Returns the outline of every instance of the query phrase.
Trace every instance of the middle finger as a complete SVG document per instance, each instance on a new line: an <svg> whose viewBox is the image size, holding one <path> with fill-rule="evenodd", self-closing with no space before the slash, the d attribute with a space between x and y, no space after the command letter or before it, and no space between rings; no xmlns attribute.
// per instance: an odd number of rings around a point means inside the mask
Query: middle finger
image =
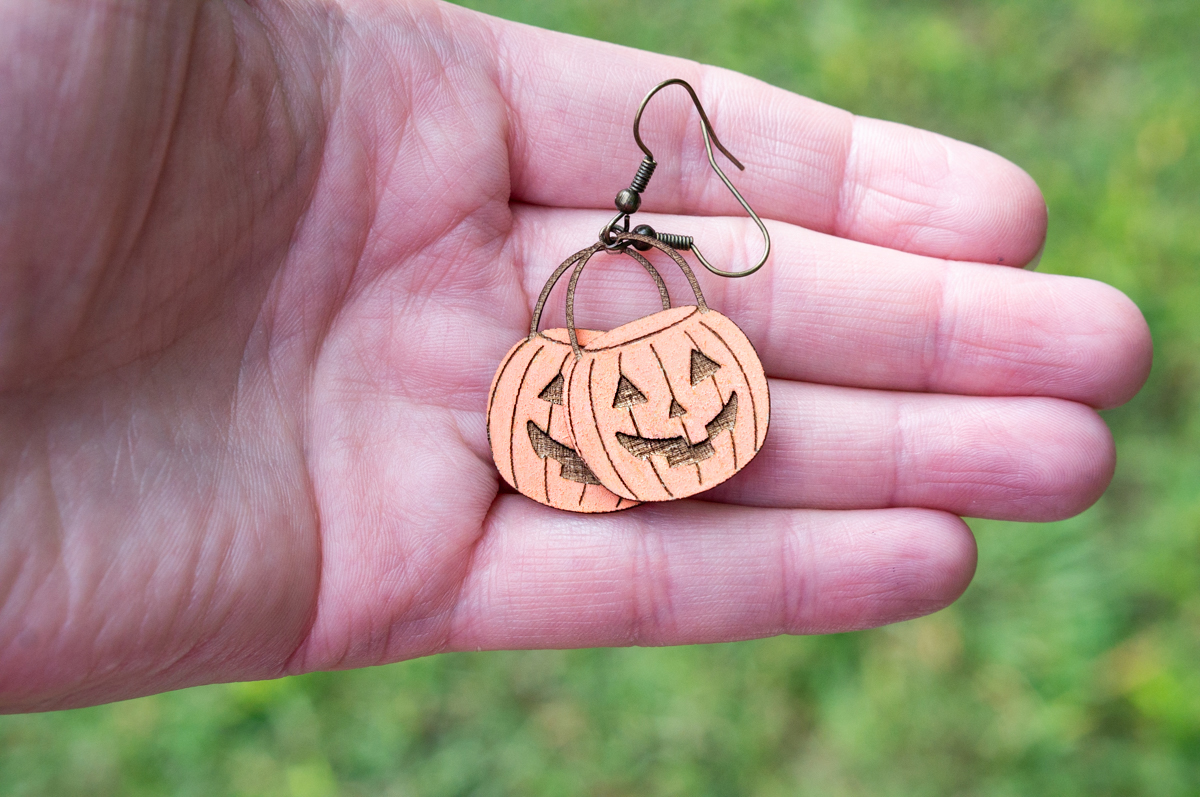
<svg viewBox="0 0 1200 797"><path fill-rule="evenodd" d="M1150 368L1150 339L1144 319L1130 300L1110 286L1091 280L928 258L833 237L778 222L769 223L773 240L772 258L761 272L744 279L721 279L697 268L709 304L734 320L753 341L770 377L882 389L982 395L1041 395L1106 407L1125 402L1141 386ZM605 214L514 205L513 247L527 293L535 296L558 262L594 239ZM608 329L650 304L654 297L639 269L592 267L582 282L576 306L581 323ZM659 231L694 233L709 259L720 267L736 269L755 261L762 240L749 219L638 215ZM678 302L689 291L672 264L651 251ZM560 286L547 306L543 326L562 325L562 291Z"/></svg>
<svg viewBox="0 0 1200 797"><path fill-rule="evenodd" d="M1108 485L1115 464L1111 434L1096 412L1075 402L1035 397L971 397L868 390L771 380L772 416L764 448L740 473L702 496L707 500L770 507L836 509L921 507L977 517L1030 521L1048 521L1072 516L1093 503Z"/></svg>

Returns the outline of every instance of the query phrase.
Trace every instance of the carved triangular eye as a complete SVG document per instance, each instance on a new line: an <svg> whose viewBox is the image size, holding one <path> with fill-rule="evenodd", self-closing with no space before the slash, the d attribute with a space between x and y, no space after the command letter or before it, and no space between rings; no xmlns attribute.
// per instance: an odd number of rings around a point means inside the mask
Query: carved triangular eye
<svg viewBox="0 0 1200 797"><path fill-rule="evenodd" d="M547 402L558 405L563 405L563 396L564 378L560 372L554 378L539 394L538 398Z"/></svg>
<svg viewBox="0 0 1200 797"><path fill-rule="evenodd" d="M620 376L615 396L613 402L613 408L626 408L647 402L646 396L622 373Z"/></svg>
<svg viewBox="0 0 1200 797"><path fill-rule="evenodd" d="M714 361L694 348L691 352L690 375L691 384L694 386L720 369L721 365Z"/></svg>
<svg viewBox="0 0 1200 797"><path fill-rule="evenodd" d="M687 413L686 409L673 398L672 399L669 411L669 417L673 418L685 416Z"/></svg>

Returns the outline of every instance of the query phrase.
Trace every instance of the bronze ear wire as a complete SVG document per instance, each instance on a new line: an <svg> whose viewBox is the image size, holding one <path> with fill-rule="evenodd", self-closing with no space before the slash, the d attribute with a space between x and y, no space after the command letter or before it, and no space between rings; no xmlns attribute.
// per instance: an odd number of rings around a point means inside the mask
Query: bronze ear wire
<svg viewBox="0 0 1200 797"><path fill-rule="evenodd" d="M701 118L703 136L708 159L712 168L759 228L764 238L764 251L757 263L751 267L737 272L724 270L713 266L695 245L693 237L668 233L658 233L648 225L638 225L632 232L660 241L673 249L692 251L703 266L713 273L725 277L743 277L754 273L765 264L770 254L771 242L765 225L717 163L713 151L713 144L739 169L744 171L745 167L718 139L710 121L693 87L683 79L675 78L663 81L652 89L643 100L635 116L633 127L634 139L645 156L628 188L620 191L614 200L618 213L600 232L600 242L608 249L618 249L631 245L641 251L647 251L652 245L628 237L630 216L640 208L641 196L658 165L652 153L640 135L640 121L647 104L656 93L671 85L680 85L687 91Z"/></svg>

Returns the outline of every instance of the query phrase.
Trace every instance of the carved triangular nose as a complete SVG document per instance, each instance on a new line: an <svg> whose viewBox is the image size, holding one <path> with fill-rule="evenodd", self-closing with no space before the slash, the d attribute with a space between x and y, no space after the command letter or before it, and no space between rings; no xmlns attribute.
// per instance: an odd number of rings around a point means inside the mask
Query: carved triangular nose
<svg viewBox="0 0 1200 797"><path fill-rule="evenodd" d="M647 402L646 396L622 373L620 376L616 392L613 403L613 408L626 408Z"/></svg>
<svg viewBox="0 0 1200 797"><path fill-rule="evenodd" d="M669 417L673 418L685 416L687 413L686 409L673 398L672 399L669 411Z"/></svg>
<svg viewBox="0 0 1200 797"><path fill-rule="evenodd" d="M558 405L563 405L563 396L564 378L560 372L554 378L541 392L538 397L544 401Z"/></svg>
<svg viewBox="0 0 1200 797"><path fill-rule="evenodd" d="M690 361L690 381L693 386L717 371L721 368L720 364L714 361L696 349L692 349Z"/></svg>

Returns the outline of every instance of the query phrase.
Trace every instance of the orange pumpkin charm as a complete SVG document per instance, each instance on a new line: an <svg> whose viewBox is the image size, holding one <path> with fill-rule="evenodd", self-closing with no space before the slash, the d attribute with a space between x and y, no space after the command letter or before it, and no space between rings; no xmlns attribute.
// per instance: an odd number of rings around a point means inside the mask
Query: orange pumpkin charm
<svg viewBox="0 0 1200 797"><path fill-rule="evenodd" d="M564 380L562 368L572 357L567 330L553 328L516 343L502 362L493 381L488 410L488 435L496 465L503 478L517 491L546 505L581 512L607 512L634 506L637 502L616 495L604 488L575 450L569 432L563 396ZM601 333L580 329L579 340L589 340Z"/></svg>
<svg viewBox="0 0 1200 797"><path fill-rule="evenodd" d="M646 241L672 256L684 271L694 290L698 305L664 310L596 336L578 334L573 327L574 286L587 259L577 267L568 290L568 331L575 356L566 365L566 410L575 447L599 482L619 497L639 501L662 501L690 496L723 482L744 467L763 446L769 421L769 392L764 370L748 338L730 319L707 307L693 273L676 251L646 237L626 234L626 238Z"/></svg>
<svg viewBox="0 0 1200 797"><path fill-rule="evenodd" d="M572 264L600 249L598 245L586 249L564 262L549 279L536 305L529 336L515 344L502 361L492 382L487 411L488 436L494 460L503 479L521 494L552 507L586 513L609 512L634 506L639 502L614 494L604 487L573 447L565 408L563 367L574 360L570 339L565 328L537 332L543 307L555 282ZM661 277L644 258L634 255L654 277L666 308L671 306ZM602 333L579 329L575 336L586 343Z"/></svg>

